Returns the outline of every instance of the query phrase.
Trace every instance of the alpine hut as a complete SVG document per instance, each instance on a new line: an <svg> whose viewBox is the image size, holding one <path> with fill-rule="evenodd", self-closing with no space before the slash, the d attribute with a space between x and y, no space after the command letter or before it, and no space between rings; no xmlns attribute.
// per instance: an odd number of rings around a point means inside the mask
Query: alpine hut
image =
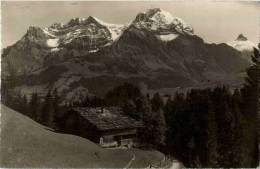
<svg viewBox="0 0 260 169"><path fill-rule="evenodd" d="M107 107L103 108L99 107L97 108L74 108L67 111L62 117L62 124L61 131L67 133L78 135L86 138L96 143L100 144L101 147L108 147L129 146L127 147L137 146L138 141L137 136L140 128L144 127L143 122L135 120L127 116L122 112L120 108L116 107Z"/></svg>

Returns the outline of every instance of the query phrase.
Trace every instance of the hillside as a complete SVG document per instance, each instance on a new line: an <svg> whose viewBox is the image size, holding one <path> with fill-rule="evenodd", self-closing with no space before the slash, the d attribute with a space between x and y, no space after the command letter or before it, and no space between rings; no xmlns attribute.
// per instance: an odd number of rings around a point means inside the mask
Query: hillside
<svg viewBox="0 0 260 169"><path fill-rule="evenodd" d="M71 167L80 168L121 168L127 166L133 155L124 150L108 149L103 149L89 140L76 136L72 135L56 133L21 114L10 109L3 105L1 105L1 131L0 168L35 168L33 167L41 168L49 168L53 167L66 168L73 168ZM143 164L141 159L137 159L140 167L146 167L151 163L155 163L163 158L163 154L155 151L146 151L135 149L135 154L138 158L144 153L149 153L152 157L152 161L145 160Z"/></svg>

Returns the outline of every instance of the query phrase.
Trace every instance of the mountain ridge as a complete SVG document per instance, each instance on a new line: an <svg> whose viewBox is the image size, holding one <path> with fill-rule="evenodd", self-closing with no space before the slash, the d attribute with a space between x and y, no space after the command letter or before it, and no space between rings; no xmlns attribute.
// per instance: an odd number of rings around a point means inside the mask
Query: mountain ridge
<svg viewBox="0 0 260 169"><path fill-rule="evenodd" d="M153 89L196 86L206 82L212 82L217 83L223 79L220 78L234 72L239 72L247 67L251 64L241 57L241 53L226 44L206 44L203 39L194 34L193 28L177 17L173 17L170 13L157 8L154 8L142 13L137 14L134 20L127 25L123 25L109 24L96 18L91 16L83 19L75 18L70 20L67 24L55 23L48 28L33 27L29 29L24 37L11 47L4 50L2 68L7 71L8 62L14 63L19 70L19 74L25 76L25 80L22 83L23 86L33 86L42 85L41 90L45 91L51 88L57 88L62 94L64 98L68 98L68 94L83 88L85 93L89 93L101 95L114 86L124 82L131 82L137 84L144 84L148 88ZM15 61L20 59L21 63Z"/></svg>

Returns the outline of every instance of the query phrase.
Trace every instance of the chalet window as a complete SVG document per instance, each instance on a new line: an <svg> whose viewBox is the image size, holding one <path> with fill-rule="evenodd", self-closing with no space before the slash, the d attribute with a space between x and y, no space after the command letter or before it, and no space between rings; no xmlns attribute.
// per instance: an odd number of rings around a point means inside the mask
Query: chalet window
<svg viewBox="0 0 260 169"><path fill-rule="evenodd" d="M126 139L135 138L136 136L136 134L129 134L127 135L122 135L122 139Z"/></svg>
<svg viewBox="0 0 260 169"><path fill-rule="evenodd" d="M104 144L105 143L109 143L114 141L114 137L112 136L104 136L103 139Z"/></svg>
<svg viewBox="0 0 260 169"><path fill-rule="evenodd" d="M121 135L116 135L118 136L114 136L114 140L118 141L121 140Z"/></svg>

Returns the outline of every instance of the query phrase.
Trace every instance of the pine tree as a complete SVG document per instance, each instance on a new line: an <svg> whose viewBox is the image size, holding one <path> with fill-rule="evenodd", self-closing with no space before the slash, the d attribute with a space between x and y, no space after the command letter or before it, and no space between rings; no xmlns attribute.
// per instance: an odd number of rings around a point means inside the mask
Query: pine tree
<svg viewBox="0 0 260 169"><path fill-rule="evenodd" d="M154 144L155 137L154 130L154 124L155 118L154 114L151 109L151 105L147 104L149 103L147 102L144 103L144 108L142 114L141 113L140 118L144 123L145 127L140 131L140 138L144 143L152 145L153 144Z"/></svg>
<svg viewBox="0 0 260 169"><path fill-rule="evenodd" d="M68 105L69 108L73 108L73 104L71 100L69 103L69 107Z"/></svg>
<svg viewBox="0 0 260 169"><path fill-rule="evenodd" d="M38 122L41 122L40 112L41 104L40 100L38 96L38 94L36 91L35 93L33 92L31 96L31 98L29 104L29 117Z"/></svg>
<svg viewBox="0 0 260 169"><path fill-rule="evenodd" d="M52 96L50 92L49 90L45 97L43 104L42 111L42 124L43 124L49 127L53 127L54 116L53 113L53 101Z"/></svg>
<svg viewBox="0 0 260 169"><path fill-rule="evenodd" d="M215 112L209 112L208 127L208 136L206 145L208 153L208 161L209 167L215 168L218 167L218 156L219 158L218 149L218 143L217 126L215 116Z"/></svg>
<svg viewBox="0 0 260 169"><path fill-rule="evenodd" d="M28 115L28 110L29 112L28 107L28 101L26 95L24 95L23 98L22 103L23 107L22 112L23 114Z"/></svg>
<svg viewBox="0 0 260 169"><path fill-rule="evenodd" d="M196 147L195 146L194 138L192 136L190 140L187 145L187 146L189 149L189 167L193 167L193 161L195 161L193 158L193 152ZM195 160L198 161L200 160Z"/></svg>
<svg viewBox="0 0 260 169"><path fill-rule="evenodd" d="M17 94L15 96L14 102L13 109L21 113L22 113L23 106L22 99L21 91L19 90Z"/></svg>
<svg viewBox="0 0 260 169"><path fill-rule="evenodd" d="M54 125L56 124L58 119L56 118L58 117L60 112L60 108L59 103L60 105L60 99L56 88L55 88L52 95L53 95L53 119Z"/></svg>
<svg viewBox="0 0 260 169"><path fill-rule="evenodd" d="M166 133L166 143L169 148L170 146L170 149L169 149L171 153L175 153L174 147L177 146L178 139L180 139L175 136L181 133L181 128L179 128L179 122L184 121L180 119L179 118L179 114L183 114L186 108L186 102L183 94L176 92L173 99L169 98L166 103L165 108L165 117L167 129L168 129Z"/></svg>
<svg viewBox="0 0 260 169"><path fill-rule="evenodd" d="M122 110L123 110L123 112L132 118L137 119L138 117L137 110L136 112L136 107L135 103L131 100L128 100Z"/></svg>
<svg viewBox="0 0 260 169"><path fill-rule="evenodd" d="M164 113L161 108L157 111L152 113L155 113L155 117L154 132L153 132L155 136L155 140L154 141L155 145L157 145L157 147L164 146L165 144L165 139L166 125L165 120Z"/></svg>
<svg viewBox="0 0 260 169"><path fill-rule="evenodd" d="M85 107L90 107L90 100L88 96L89 95L87 95L82 103L82 106Z"/></svg>
<svg viewBox="0 0 260 169"><path fill-rule="evenodd" d="M164 104L162 98L159 93L155 93L153 97L150 101L150 102L152 105L152 111L159 111L159 110L164 108Z"/></svg>

